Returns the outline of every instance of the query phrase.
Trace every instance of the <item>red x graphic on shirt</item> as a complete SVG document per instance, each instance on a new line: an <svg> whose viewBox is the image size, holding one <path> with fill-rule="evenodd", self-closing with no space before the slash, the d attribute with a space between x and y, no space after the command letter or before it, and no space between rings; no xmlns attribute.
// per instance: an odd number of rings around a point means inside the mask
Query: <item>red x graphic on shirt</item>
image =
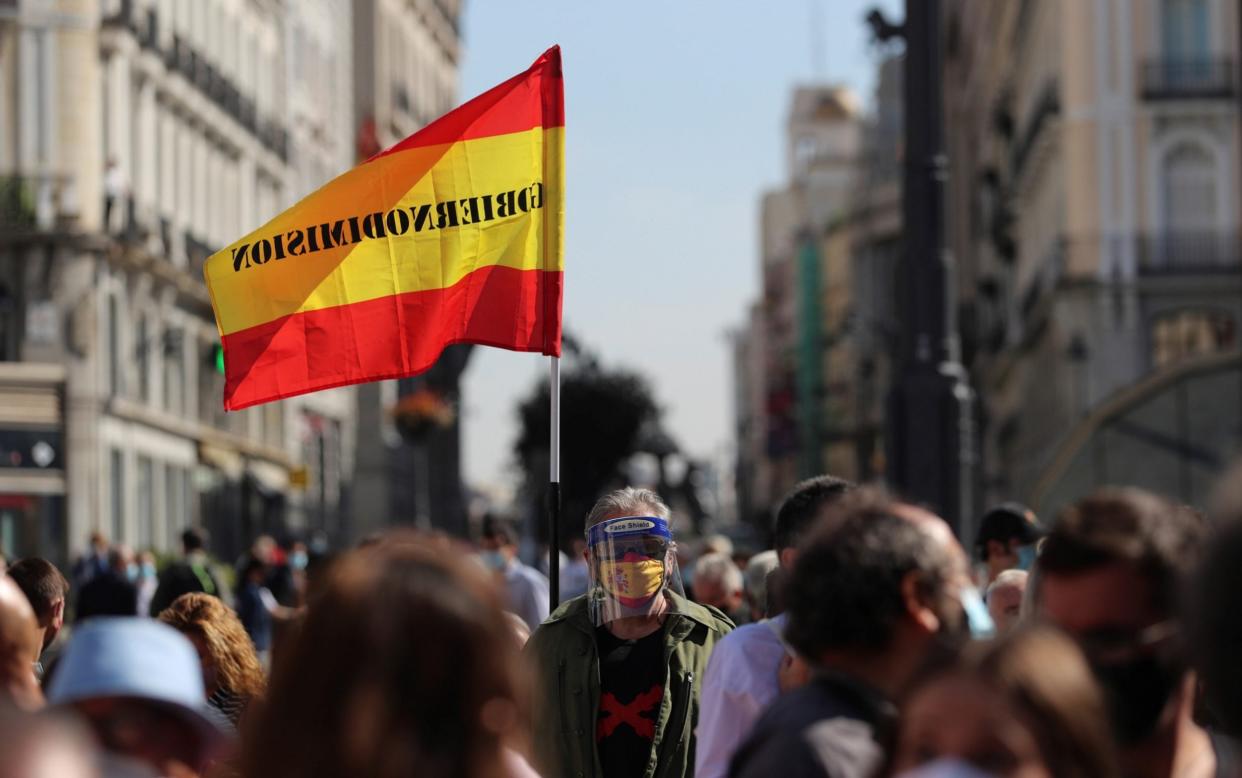
<svg viewBox="0 0 1242 778"><path fill-rule="evenodd" d="M600 707L602 716L597 725L597 741L609 736L623 723L629 725L638 736L649 739L654 737L654 717L646 718L641 714L654 712L663 695L663 687L657 683L649 691L638 694L629 704L622 704L611 692L605 692L601 697Z"/></svg>

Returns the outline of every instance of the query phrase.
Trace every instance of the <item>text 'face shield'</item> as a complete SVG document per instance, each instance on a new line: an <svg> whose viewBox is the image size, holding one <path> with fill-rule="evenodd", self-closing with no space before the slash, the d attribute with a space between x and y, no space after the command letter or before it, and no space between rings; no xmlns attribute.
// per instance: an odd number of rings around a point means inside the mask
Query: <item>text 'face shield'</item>
<svg viewBox="0 0 1242 778"><path fill-rule="evenodd" d="M598 626L623 618L650 615L658 607L659 599L667 588L684 595L672 536L667 519L650 516L628 516L609 519L589 528L587 536L590 559L590 584L589 601L592 620Z"/></svg>

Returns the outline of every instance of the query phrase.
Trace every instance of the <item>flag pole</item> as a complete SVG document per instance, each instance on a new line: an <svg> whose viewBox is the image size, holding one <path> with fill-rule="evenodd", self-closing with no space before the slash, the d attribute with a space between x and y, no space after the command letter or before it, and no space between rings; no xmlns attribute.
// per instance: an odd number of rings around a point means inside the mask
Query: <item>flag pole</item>
<svg viewBox="0 0 1242 778"><path fill-rule="evenodd" d="M561 507L560 474L560 357L550 357L550 478L548 496L548 504L550 532L548 572L549 586L550 612L556 609L559 603L560 572L559 568L560 546L560 517Z"/></svg>

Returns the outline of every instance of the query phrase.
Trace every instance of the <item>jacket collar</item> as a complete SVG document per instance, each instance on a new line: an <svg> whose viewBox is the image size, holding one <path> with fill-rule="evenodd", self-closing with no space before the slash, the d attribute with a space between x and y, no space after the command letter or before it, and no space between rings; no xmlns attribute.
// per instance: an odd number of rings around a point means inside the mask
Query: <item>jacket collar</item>
<svg viewBox="0 0 1242 778"><path fill-rule="evenodd" d="M719 621L707 607L691 601L673 591L665 591L669 604L668 616L677 620L672 629L674 636L679 640L687 636L696 624L719 633L720 629ZM562 603L549 617L546 623L554 623L562 621L572 624L580 630L592 635L595 627L591 622L587 604L587 595L582 595Z"/></svg>

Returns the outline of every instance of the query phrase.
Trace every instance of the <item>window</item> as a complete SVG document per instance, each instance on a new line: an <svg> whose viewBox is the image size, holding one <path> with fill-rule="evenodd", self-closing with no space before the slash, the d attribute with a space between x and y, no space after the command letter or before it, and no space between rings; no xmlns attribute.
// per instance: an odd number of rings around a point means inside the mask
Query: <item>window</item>
<svg viewBox="0 0 1242 778"><path fill-rule="evenodd" d="M1163 0L1161 12L1161 32L1164 54L1167 60L1180 64L1205 63L1209 56L1209 39L1208 35L1209 13L1207 0Z"/></svg>
<svg viewBox="0 0 1242 778"><path fill-rule="evenodd" d="M169 328L164 331L161 347L164 353L163 366L163 409L175 413L183 413L185 406L185 365L183 351L184 338L181 329Z"/></svg>
<svg viewBox="0 0 1242 778"><path fill-rule="evenodd" d="M1226 313L1215 311L1182 311L1157 317L1151 329L1151 360L1153 368L1160 369L1194 357L1232 350L1236 347L1236 328L1233 318Z"/></svg>
<svg viewBox="0 0 1242 778"><path fill-rule="evenodd" d="M149 340L147 317L140 314L137 329L136 368L138 375L139 398L143 403L150 402L150 356L152 345Z"/></svg>
<svg viewBox="0 0 1242 778"><path fill-rule="evenodd" d="M111 482L110 486L112 541L117 542L123 542L125 538L124 525L124 477L123 454L119 449L112 449L110 455L110 474Z"/></svg>
<svg viewBox="0 0 1242 778"><path fill-rule="evenodd" d="M1217 224L1217 172L1213 154L1199 144L1185 143L1176 147L1166 155L1163 165L1163 190L1164 214L1166 230L1173 235L1200 234L1213 231Z"/></svg>
<svg viewBox="0 0 1242 778"><path fill-rule="evenodd" d="M172 538L182 529L186 526L185 513L186 500L183 492L184 482L181 476L181 469L168 463L165 467L164 479L165 483L165 496L166 508L165 525L167 532L167 537Z"/></svg>
<svg viewBox="0 0 1242 778"><path fill-rule="evenodd" d="M108 368L109 390L113 396L118 396L123 392L120 327L119 318L119 304L115 295L108 295L107 302L107 319L109 351L109 363Z"/></svg>
<svg viewBox="0 0 1242 778"><path fill-rule="evenodd" d="M153 464L151 458L141 455L138 459L138 478L136 488L137 512L137 536L135 544L136 549L150 549L153 545L154 535Z"/></svg>

